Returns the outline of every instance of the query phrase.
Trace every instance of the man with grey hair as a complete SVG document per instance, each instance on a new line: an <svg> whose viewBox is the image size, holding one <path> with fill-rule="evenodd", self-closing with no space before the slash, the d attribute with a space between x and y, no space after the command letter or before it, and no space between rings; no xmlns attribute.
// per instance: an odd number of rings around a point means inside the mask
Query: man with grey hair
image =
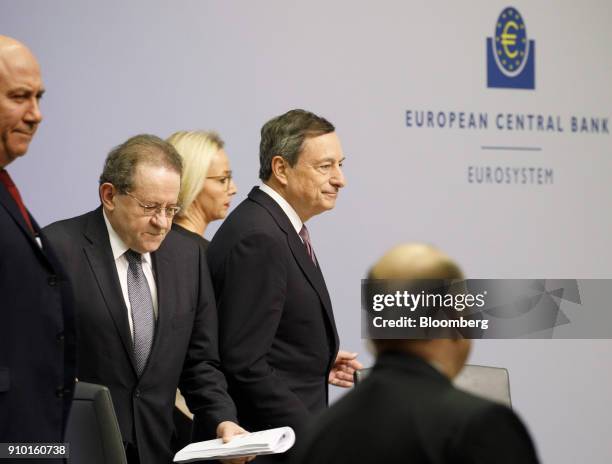
<svg viewBox="0 0 612 464"><path fill-rule="evenodd" d="M84 215L52 224L44 230L65 264L75 293L79 334L78 376L80 380L106 385L110 389L126 449L129 463L164 464L172 461L173 408L176 388L180 386L190 408L203 418L208 439L218 435L226 439L244 430L237 425L235 407L227 393L225 379L219 368L217 341L217 314L206 261L196 241L171 231L172 219L180 208L177 204L182 170L181 158L170 144L152 135L140 135L131 138L111 151L106 160L99 187L101 207Z"/></svg>
<svg viewBox="0 0 612 464"><path fill-rule="evenodd" d="M377 355L376 364L364 382L340 400L318 419L301 444L295 464L377 464L381 462L406 462L418 464L440 463L511 464L537 464L538 460L533 444L525 427L517 416L507 407L470 394L454 387L450 381L462 370L470 351L471 341L463 338L415 339L372 339ZM423 285L427 288L433 281L462 280L463 276L459 266L441 251L429 245L413 243L400 245L389 250L370 270L369 279L399 281L416 286Z"/></svg>
<svg viewBox="0 0 612 464"><path fill-rule="evenodd" d="M267 122L261 130L260 171L261 187L255 187L248 196L224 222L209 246L207 255L217 299L220 322L220 349L222 362L241 423L252 431L288 425L296 429L299 442L302 426L316 413L324 409L328 402L328 383L346 387L352 385L352 372L360 366L354 353L338 351L338 338L330 300L320 267L304 223L314 216L334 207L339 191L345 184L342 166L344 155L333 125L323 118L305 110L292 110ZM258 457L257 462L282 462L291 458L287 455ZM196 413L196 434L199 420Z"/></svg>
<svg viewBox="0 0 612 464"><path fill-rule="evenodd" d="M62 277L62 271L50 245L40 233L39 226L26 208L19 192L5 168L11 163L25 155L42 119L39 103L44 91L39 65L31 50L11 37L0 36L0 442L40 442L55 443L62 442L72 398L76 370L74 321L69 289Z"/></svg>

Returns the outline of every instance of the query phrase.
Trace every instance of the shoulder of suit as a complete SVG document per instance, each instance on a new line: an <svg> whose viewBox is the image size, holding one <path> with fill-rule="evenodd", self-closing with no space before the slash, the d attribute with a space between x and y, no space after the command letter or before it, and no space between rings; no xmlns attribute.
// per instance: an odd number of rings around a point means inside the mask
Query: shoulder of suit
<svg viewBox="0 0 612 464"><path fill-rule="evenodd" d="M84 230L89 218L95 214L95 210L81 215L70 218L57 221L50 224L42 228L42 232L48 237L51 237L75 233Z"/></svg>
<svg viewBox="0 0 612 464"><path fill-rule="evenodd" d="M158 251L162 253L171 259L175 258L182 259L187 255L197 256L202 250L201 244L196 237L181 233L174 230L170 229L166 235Z"/></svg>
<svg viewBox="0 0 612 464"><path fill-rule="evenodd" d="M486 422L492 418L508 418L515 415L512 410L503 404L495 402L451 386L445 393L440 402L441 408L447 412L449 418L454 417L456 422L467 423L478 423L482 421Z"/></svg>
<svg viewBox="0 0 612 464"><path fill-rule="evenodd" d="M222 234L230 233L239 234L255 232L258 233L265 231L271 234L284 233L283 230L270 210L249 198L247 198L226 218L215 236L220 233ZM279 208L280 213L284 216L284 212ZM286 221L289 226L290 224L288 217Z"/></svg>

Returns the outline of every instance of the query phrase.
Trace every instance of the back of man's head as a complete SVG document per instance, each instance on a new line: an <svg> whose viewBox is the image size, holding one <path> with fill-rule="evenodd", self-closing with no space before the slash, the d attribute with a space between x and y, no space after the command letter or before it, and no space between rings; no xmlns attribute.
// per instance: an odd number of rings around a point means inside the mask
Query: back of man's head
<svg viewBox="0 0 612 464"><path fill-rule="evenodd" d="M461 270L457 264L447 255L433 246L419 243L410 243L397 246L386 252L371 268L368 275L368 279L378 279L401 280L409 282L420 280L455 280L464 278ZM378 354L387 351L400 351L407 352L420 357L436 365L448 376L452 378L457 375L465 363L470 347L470 341L463 339L437 339L419 340L397 339L373 339L372 341Z"/></svg>
<svg viewBox="0 0 612 464"><path fill-rule="evenodd" d="M321 117L311 112L301 109L294 109L272 119L267 122L261 129L260 156L260 165L259 178L263 181L267 181L272 173L272 159L276 156L282 156L292 167L296 164L306 138L319 136L336 131L333 124Z"/></svg>

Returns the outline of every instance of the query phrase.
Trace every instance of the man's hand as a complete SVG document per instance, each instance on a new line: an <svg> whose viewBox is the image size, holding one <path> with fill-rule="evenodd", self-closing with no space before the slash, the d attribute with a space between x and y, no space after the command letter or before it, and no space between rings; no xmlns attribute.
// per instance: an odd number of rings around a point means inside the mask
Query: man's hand
<svg viewBox="0 0 612 464"><path fill-rule="evenodd" d="M357 360L357 353L351 353L346 351L340 350L333 366L330 372L328 382L332 385L348 388L353 386L353 375L355 370L362 369L363 365Z"/></svg>
<svg viewBox="0 0 612 464"><path fill-rule="evenodd" d="M229 421L224 421L219 424L216 429L217 437L222 439L223 443L227 443L232 440L236 436L250 433L244 429L237 424L233 422ZM247 456L243 457L234 459L221 460L222 463L229 464L243 464L252 461L256 456Z"/></svg>

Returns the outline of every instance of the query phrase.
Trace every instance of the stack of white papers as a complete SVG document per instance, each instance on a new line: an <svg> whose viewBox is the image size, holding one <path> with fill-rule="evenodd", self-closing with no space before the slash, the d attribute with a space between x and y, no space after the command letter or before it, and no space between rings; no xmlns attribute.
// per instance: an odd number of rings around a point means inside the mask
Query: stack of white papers
<svg viewBox="0 0 612 464"><path fill-rule="evenodd" d="M238 436L234 438L229 442L224 444L221 439L217 439L194 443L187 446L178 452L174 458L174 462L184 463L201 460L228 459L252 455L257 455L282 453L290 449L295 442L295 433L291 427L281 427Z"/></svg>

